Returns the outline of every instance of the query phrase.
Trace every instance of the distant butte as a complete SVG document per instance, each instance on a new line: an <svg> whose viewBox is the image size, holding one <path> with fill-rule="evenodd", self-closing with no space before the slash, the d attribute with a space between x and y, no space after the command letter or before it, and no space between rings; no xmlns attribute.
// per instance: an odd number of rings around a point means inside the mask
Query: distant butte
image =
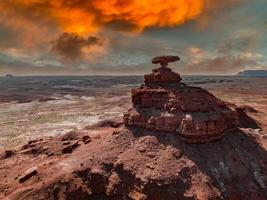
<svg viewBox="0 0 267 200"><path fill-rule="evenodd" d="M157 57L152 60L152 63L157 64L161 64L161 68L153 69L152 73L144 76L145 80L145 84L138 88L132 90L132 100L133 106L124 116L124 122L126 127L137 127L151 131L171 132L174 133L183 140L190 143L204 143L219 139L228 131L237 127L238 123L238 117L235 109L229 107L223 102L204 89L197 87L188 86L181 82L181 76L167 67L168 63L180 60L180 58L176 56L163 56L161 57Z"/></svg>

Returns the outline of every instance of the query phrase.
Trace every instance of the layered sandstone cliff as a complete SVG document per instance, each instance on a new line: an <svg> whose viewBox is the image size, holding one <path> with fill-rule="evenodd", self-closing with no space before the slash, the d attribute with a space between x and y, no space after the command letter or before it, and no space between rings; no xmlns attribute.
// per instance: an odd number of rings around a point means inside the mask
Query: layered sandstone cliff
<svg viewBox="0 0 267 200"><path fill-rule="evenodd" d="M238 117L235 109L230 107L207 91L201 88L189 86L180 82L181 80L180 75L167 68L166 64L152 71L152 74L145 75L145 84L138 88L132 90L132 99L133 107L128 112L124 114L124 122L127 127L138 127L152 131L171 132L176 134L181 138L190 143L197 143L208 142L222 137L224 133L234 128L238 125ZM166 60L166 56L162 58Z"/></svg>

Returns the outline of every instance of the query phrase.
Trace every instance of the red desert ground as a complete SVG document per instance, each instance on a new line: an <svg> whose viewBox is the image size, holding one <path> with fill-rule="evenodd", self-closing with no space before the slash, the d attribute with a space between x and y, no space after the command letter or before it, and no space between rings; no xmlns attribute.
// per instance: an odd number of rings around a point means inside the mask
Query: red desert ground
<svg viewBox="0 0 267 200"><path fill-rule="evenodd" d="M245 0L111 0L1 0L0 5L0 199L7 200L267 200L267 33L266 25L267 11L266 0L249 1Z"/></svg>

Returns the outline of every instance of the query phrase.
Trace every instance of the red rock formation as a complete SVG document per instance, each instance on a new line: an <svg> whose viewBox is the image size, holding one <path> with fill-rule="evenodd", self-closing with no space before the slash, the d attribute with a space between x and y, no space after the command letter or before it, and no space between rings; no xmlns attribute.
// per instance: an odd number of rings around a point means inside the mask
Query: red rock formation
<svg viewBox="0 0 267 200"><path fill-rule="evenodd" d="M190 143L197 143L208 142L222 137L224 133L236 127L238 123L236 110L227 106L227 105L207 91L201 88L188 86L180 82L181 80L180 75L174 72L169 68L165 67L168 60L168 56L164 61L164 57L160 57L163 61L164 65L158 69L154 69L151 74L145 76L145 84L138 88L132 90L132 99L133 107L124 116L124 124L128 127L138 127L152 131L156 131L171 132L175 133L184 140ZM162 63L158 61L154 63Z"/></svg>
<svg viewBox="0 0 267 200"><path fill-rule="evenodd" d="M180 82L181 80L180 76L178 73L172 72L173 71L169 68L165 67L159 67L161 68L154 69L152 72L152 74L145 75L145 85L149 86L154 85L161 85L172 84L176 84Z"/></svg>
<svg viewBox="0 0 267 200"><path fill-rule="evenodd" d="M107 121L103 124L99 124L100 127L93 126L83 130L77 130L61 136L31 141L27 144L7 152L0 153L0 200L53 200L57 199L64 200L85 200L89 199L98 200L102 199L113 200L138 200L175 200L180 199L203 200L221 199L250 200L267 200L267 173L267 152L253 139L258 133L252 131L249 136L239 130L225 135L223 140L211 145L200 144L196 145L186 144L173 134L167 134L163 132L151 132L126 129L122 125L115 128L112 124L122 124L119 122ZM72 144L79 144L72 147L71 151L63 151ZM83 139L90 139L89 144ZM192 124L185 124L190 128Z"/></svg>

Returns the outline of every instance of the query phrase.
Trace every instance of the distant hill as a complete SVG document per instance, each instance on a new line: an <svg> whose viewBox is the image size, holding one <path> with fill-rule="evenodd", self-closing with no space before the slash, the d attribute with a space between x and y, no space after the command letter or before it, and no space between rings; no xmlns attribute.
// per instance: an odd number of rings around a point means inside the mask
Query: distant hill
<svg viewBox="0 0 267 200"><path fill-rule="evenodd" d="M267 70L244 70L246 71L242 71L237 74L239 76L244 76L259 77L267 77Z"/></svg>

